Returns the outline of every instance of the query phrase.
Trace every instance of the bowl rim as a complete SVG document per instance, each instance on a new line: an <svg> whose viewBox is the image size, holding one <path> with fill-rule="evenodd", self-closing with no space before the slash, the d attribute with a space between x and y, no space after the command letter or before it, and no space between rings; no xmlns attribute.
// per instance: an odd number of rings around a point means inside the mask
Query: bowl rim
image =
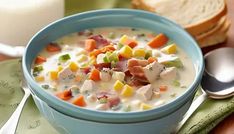
<svg viewBox="0 0 234 134"><path fill-rule="evenodd" d="M183 100L188 99L191 95L195 94L196 89L200 82L204 69L204 62L202 53L200 48L196 42L182 27L168 19L150 12L138 10L130 9L104 9L98 10L89 11L69 16L65 17L54 22L48 25L35 34L28 43L26 47L26 50L22 58L23 73L29 85L32 89L32 93L36 94L36 96L44 101L50 106L55 109L70 116L78 118L91 120L95 121L106 122L132 122L145 121L150 119L154 119L159 117L166 116L167 111L173 112L177 108L182 106L184 104L181 104ZM172 101L161 106L160 107L145 111L131 112L125 112L127 113L121 112L122 113L115 112L111 112L92 110L78 107L71 104L67 102L63 101L43 90L35 81L32 77L30 72L27 68L27 62L26 64L27 59L26 54L27 56L29 46L33 43L31 42L44 31L45 31L50 27L57 24L62 23L67 20L71 19L71 20L79 16L85 18L89 17L93 15L102 14L115 14L121 14L142 15L149 16L155 18L161 19L166 22L178 28L186 37L183 37L191 41L195 48L198 56L197 59L199 62L199 67L196 71L196 76L191 84L184 93ZM61 111L61 109L66 109L66 111Z"/></svg>

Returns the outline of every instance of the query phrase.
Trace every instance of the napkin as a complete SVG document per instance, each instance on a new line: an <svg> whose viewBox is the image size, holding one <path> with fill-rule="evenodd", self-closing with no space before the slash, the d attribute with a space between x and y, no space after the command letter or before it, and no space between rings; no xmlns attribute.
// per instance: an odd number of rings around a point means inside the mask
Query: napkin
<svg viewBox="0 0 234 134"><path fill-rule="evenodd" d="M1 62L0 63L1 68L0 71L0 124L0 129L4 124L8 119L9 119L11 115L15 110L20 102L24 94L20 86L21 79L22 75L21 70L21 63L19 59L15 59L13 60L9 60ZM35 105L34 101L33 100L31 96L27 101L21 115L18 126L16 132L16 134L59 134L56 131L49 123L45 118L43 118Z"/></svg>
<svg viewBox="0 0 234 134"><path fill-rule="evenodd" d="M232 98L221 100L215 100L208 98L201 105L193 114L187 121L185 125L183 126L179 132L179 134L190 134L197 133L201 134L203 133L207 133L211 130L220 122L226 117L232 113L234 112L234 97L230 97ZM85 11L93 10L98 9L119 8L131 8L131 0L111 0L105 1L107 0L66 0L65 7L66 15L69 15ZM198 97L200 93L197 93Z"/></svg>

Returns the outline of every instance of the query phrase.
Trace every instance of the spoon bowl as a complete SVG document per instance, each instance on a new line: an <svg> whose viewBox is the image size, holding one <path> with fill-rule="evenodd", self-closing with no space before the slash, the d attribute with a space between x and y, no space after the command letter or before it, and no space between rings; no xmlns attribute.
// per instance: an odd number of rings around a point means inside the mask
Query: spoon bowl
<svg viewBox="0 0 234 134"><path fill-rule="evenodd" d="M216 99L221 99L229 97L234 95L234 48L222 48L215 50L206 54L204 58L205 58L205 69L201 83L201 85L203 89L207 93L209 97Z"/></svg>

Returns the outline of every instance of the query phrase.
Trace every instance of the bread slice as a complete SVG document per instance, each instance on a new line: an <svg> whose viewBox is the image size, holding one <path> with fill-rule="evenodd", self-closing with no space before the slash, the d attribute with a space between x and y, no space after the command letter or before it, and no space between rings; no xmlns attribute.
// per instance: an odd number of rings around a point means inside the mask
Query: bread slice
<svg viewBox="0 0 234 134"><path fill-rule="evenodd" d="M224 23L218 26L215 27L218 27L213 29L216 29L211 31L213 32L205 33L204 34L197 36L199 37L195 37L200 47L205 47L218 44L224 42L227 38L227 33L229 29L231 24L230 20L228 20L226 19Z"/></svg>
<svg viewBox="0 0 234 134"><path fill-rule="evenodd" d="M149 11L154 12L160 15L168 18L176 22L185 28L191 35L195 36L208 31L213 28L214 28L217 23L227 12L227 8L225 0L132 0L133 9L134 8L141 9Z"/></svg>
<svg viewBox="0 0 234 134"><path fill-rule="evenodd" d="M228 21L226 16L223 16L217 23L213 28L208 31L195 36L193 37L197 40L208 37L208 36L213 34L217 32L222 28L224 27L227 22Z"/></svg>

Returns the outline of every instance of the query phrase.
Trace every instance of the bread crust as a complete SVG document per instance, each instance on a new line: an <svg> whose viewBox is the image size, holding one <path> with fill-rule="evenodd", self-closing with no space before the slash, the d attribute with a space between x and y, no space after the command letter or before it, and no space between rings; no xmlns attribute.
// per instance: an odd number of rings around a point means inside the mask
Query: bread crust
<svg viewBox="0 0 234 134"><path fill-rule="evenodd" d="M227 5L225 0L224 1L224 7L218 13L211 17L201 21L194 24L182 26L192 35L195 36L200 34L206 32L215 27L215 26L221 18L227 14ZM151 6L146 4L143 0L132 0L132 7L136 9L141 9L153 12L158 8L156 7L151 7Z"/></svg>
<svg viewBox="0 0 234 134"><path fill-rule="evenodd" d="M227 19L223 25L221 26L223 27L220 27L211 34L207 35L209 36L204 36L201 38L197 39L197 41L200 47L207 47L209 46L218 44L224 42L227 38L227 33L229 29L231 24L230 20Z"/></svg>
<svg viewBox="0 0 234 134"><path fill-rule="evenodd" d="M208 31L195 36L194 36L196 40L202 39L207 37L207 36L211 35L216 32L217 32L223 28L223 26L224 28L227 22L227 20L226 16L223 16L217 23L213 28Z"/></svg>

